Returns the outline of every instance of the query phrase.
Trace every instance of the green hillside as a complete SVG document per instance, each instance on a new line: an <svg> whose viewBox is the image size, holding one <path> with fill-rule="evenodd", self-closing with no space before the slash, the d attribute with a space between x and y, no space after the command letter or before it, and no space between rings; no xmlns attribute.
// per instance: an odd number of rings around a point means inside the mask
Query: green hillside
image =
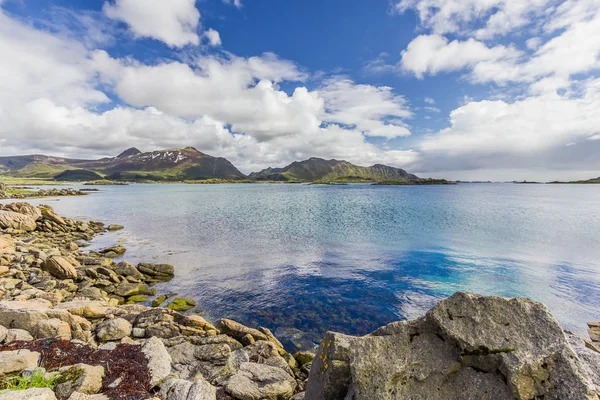
<svg viewBox="0 0 600 400"><path fill-rule="evenodd" d="M311 158L307 160L299 162L295 162L283 168L269 168L256 173L249 174L250 179L261 181L285 181L292 182L296 181L305 182L373 182L392 181L409 183L419 181L418 177L400 169L379 164L368 167L358 166L342 160L326 160L318 158Z"/></svg>

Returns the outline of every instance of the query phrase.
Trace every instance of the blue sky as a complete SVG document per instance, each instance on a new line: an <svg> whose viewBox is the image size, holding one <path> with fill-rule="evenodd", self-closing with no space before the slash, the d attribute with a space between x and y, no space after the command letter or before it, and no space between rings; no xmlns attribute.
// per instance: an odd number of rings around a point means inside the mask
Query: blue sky
<svg viewBox="0 0 600 400"><path fill-rule="evenodd" d="M132 145L144 150L192 145L209 154L226 157L245 172L313 156L343 159L362 165L381 163L401 167L425 176L485 180L586 178L600 175L600 78L600 3L596 0L372 0L320 1L184 0L0 0L0 51L5 61L0 67L0 144L3 154L41 153L81 157L111 156Z"/></svg>

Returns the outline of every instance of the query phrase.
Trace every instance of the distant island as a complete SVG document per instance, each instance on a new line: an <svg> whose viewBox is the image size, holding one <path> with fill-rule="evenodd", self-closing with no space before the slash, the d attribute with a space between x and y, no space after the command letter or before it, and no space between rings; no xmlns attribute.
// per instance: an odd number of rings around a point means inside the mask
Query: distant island
<svg viewBox="0 0 600 400"><path fill-rule="evenodd" d="M135 148L131 148L114 157L91 160L74 159L41 155L32 155L0 157L0 174L11 178L36 179L64 182L101 182L105 184L124 182L166 182L207 183L236 183L269 182L337 184L360 182L390 185L415 185L448 184L454 182L438 179L423 179L402 169L379 164L368 167L358 166L343 160L327 160L314 157L304 161L299 161L282 168L269 168L246 175L241 172L227 159L208 155L192 147L158 150L144 153Z"/></svg>
<svg viewBox="0 0 600 400"><path fill-rule="evenodd" d="M548 182L550 184L600 184L600 177L596 178L595 178L587 180L567 181L567 182L562 181L558 181Z"/></svg>

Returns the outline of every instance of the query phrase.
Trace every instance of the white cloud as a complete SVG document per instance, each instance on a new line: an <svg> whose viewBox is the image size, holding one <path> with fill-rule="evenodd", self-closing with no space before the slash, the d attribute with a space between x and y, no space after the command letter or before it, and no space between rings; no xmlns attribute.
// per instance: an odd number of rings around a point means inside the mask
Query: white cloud
<svg viewBox="0 0 600 400"><path fill-rule="evenodd" d="M435 104L435 100L434 99L429 97L425 97L424 99L425 103L433 105Z"/></svg>
<svg viewBox="0 0 600 400"><path fill-rule="evenodd" d="M222 43L219 32L211 28L207 30L204 34L204 35L208 40L210 45L213 46L220 46Z"/></svg>
<svg viewBox="0 0 600 400"><path fill-rule="evenodd" d="M230 5L234 5L237 8L241 8L242 6L241 0L223 0L223 3Z"/></svg>
<svg viewBox="0 0 600 400"><path fill-rule="evenodd" d="M428 168L434 170L442 165L447 169L527 168L534 166L569 169L586 168L600 168L600 161L593 154L599 150L598 146L592 147L582 144L587 140L600 134L600 115L597 111L600 107L600 80L588 81L581 97L560 96L556 94L533 96L512 102L500 101L487 101L471 102L453 111L450 117L450 127L426 138L420 145L420 149L427 159ZM564 149L568 145L569 151Z"/></svg>
<svg viewBox="0 0 600 400"><path fill-rule="evenodd" d="M189 44L197 45L201 42L197 32L200 21L200 14L195 5L195 0L115 0L114 5L111 1L104 3L103 11L109 18L125 22L135 37L146 37L162 41L172 47L182 47Z"/></svg>
<svg viewBox="0 0 600 400"><path fill-rule="evenodd" d="M327 114L320 93L299 86L289 95L278 87L279 83L305 80L308 76L293 63L268 53L258 57L200 56L189 65L181 62L168 62L146 65L133 59L115 59L103 50L91 51L75 40L41 31L9 17L0 10L0 50L7 61L0 64L0 75L12 78L0 80L0 141L3 154L43 153L79 157L111 156L132 145L147 150L191 145L211 154L228 158L245 172L309 157L342 158L363 165L379 163L401 166L414 162L419 156L416 151L384 150L368 142L363 131L335 124L346 114L341 105L336 110L340 113L323 124ZM390 89L344 82L343 89L353 96L364 94L373 104L360 112L371 119L360 126L369 132L397 129L400 125L382 123L385 111L396 118L410 114L402 98L394 95ZM113 105L104 90L119 97L122 105ZM382 106L384 111L373 110L374 105Z"/></svg>
<svg viewBox="0 0 600 400"><path fill-rule="evenodd" d="M484 44L471 38L465 41L455 40L451 42L445 37L438 35L420 35L409 43L406 50L402 51L400 65L403 70L412 72L421 80L426 73L434 75L441 72L460 70L466 68L472 68L481 63L494 62L505 60L513 60L521 54L512 48L500 45L490 48Z"/></svg>
<svg viewBox="0 0 600 400"><path fill-rule="evenodd" d="M325 121L352 126L370 136L377 136L392 138L411 135L409 129L403 124L388 122L384 120L394 117L399 118L410 118L412 114L407 105L405 97L395 95L390 87L377 87L369 85L358 85L346 78L337 77L327 80L318 91L319 95L324 99L327 113L324 118Z"/></svg>
<svg viewBox="0 0 600 400"><path fill-rule="evenodd" d="M418 16L422 25L430 30L435 34L442 34L454 33L469 36L473 36L479 39L487 39L508 34L517 29L531 24L539 15L543 15L547 10L548 5L555 1L552 0L417 0L401 0L395 4L395 10L401 14L413 9Z"/></svg>

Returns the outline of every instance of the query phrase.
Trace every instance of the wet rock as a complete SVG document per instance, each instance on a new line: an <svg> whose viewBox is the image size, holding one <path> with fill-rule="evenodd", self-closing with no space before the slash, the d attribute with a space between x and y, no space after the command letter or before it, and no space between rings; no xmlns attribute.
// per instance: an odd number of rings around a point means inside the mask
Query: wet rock
<svg viewBox="0 0 600 400"><path fill-rule="evenodd" d="M0 353L0 377L9 374L20 373L26 369L31 368L36 368L38 365L40 353L22 349L24 350L4 351Z"/></svg>
<svg viewBox="0 0 600 400"><path fill-rule="evenodd" d="M230 376L224 386L227 392L237 399L244 400L256 400L265 399L269 400L288 399L293 395L296 385L295 379L279 368L274 367L262 364L248 363L243 363L237 372Z"/></svg>
<svg viewBox="0 0 600 400"><path fill-rule="evenodd" d="M543 398L547 400L572 399L592 399L596 396L581 363L567 342L559 325L544 305L525 299L509 299L458 293L440 303L419 320L393 323L361 338L327 332L312 366L306 392L306 399L344 399L347 395L356 400L398 398L427 399L471 399L490 400Z"/></svg>
<svg viewBox="0 0 600 400"><path fill-rule="evenodd" d="M115 294L122 297L127 297L135 295L146 294L151 294L151 292L147 285L139 283L121 283L118 287Z"/></svg>
<svg viewBox="0 0 600 400"><path fill-rule="evenodd" d="M98 325L95 332L98 339L102 342L112 341L119 340L125 337L130 335L132 330L132 326L130 322L125 319L121 318L116 318L110 319L104 321Z"/></svg>
<svg viewBox="0 0 600 400"><path fill-rule="evenodd" d="M111 258L122 255L126 252L126 248L124 246L120 245L115 245L117 246L112 246L99 251L99 253L104 254L108 256L108 254L111 254Z"/></svg>
<svg viewBox="0 0 600 400"><path fill-rule="evenodd" d="M72 366L64 367L59 370L61 374L57 381L55 392L58 397L67 398L75 392L86 394L95 394L99 392L102 386L102 381L105 374L104 367L100 366L93 366L85 364L77 364Z"/></svg>
<svg viewBox="0 0 600 400"><path fill-rule="evenodd" d="M117 231L123 229L124 229L124 227L123 225L113 224L109 224L107 228L108 231Z"/></svg>
<svg viewBox="0 0 600 400"><path fill-rule="evenodd" d="M70 325L66 322L55 318L39 321L34 327L32 333L36 339L47 338L51 338L58 337L67 340L71 340L72 336Z"/></svg>
<svg viewBox="0 0 600 400"><path fill-rule="evenodd" d="M57 278L62 279L76 279L78 275L76 270L74 266L65 258L60 256L52 256L45 261L43 265L44 269Z"/></svg>
<svg viewBox="0 0 600 400"><path fill-rule="evenodd" d="M172 302L166 307L169 309L176 311L184 312L189 310L195 307L197 303L193 300L188 298L176 298L172 300Z"/></svg>
<svg viewBox="0 0 600 400"><path fill-rule="evenodd" d="M150 372L152 386L156 385L169 375L171 372L171 365L172 359L161 340L155 337L153 337L144 343L141 350L145 355L148 360L148 368Z"/></svg>
<svg viewBox="0 0 600 400"><path fill-rule="evenodd" d="M247 327L239 323L232 320L226 319L221 319L216 327L219 331L232 337L239 341L240 341L248 334L252 336L255 341L268 341L268 337L263 333L255 329Z"/></svg>
<svg viewBox="0 0 600 400"><path fill-rule="evenodd" d="M115 270L118 274L129 277L133 277L133 278L142 280L144 279L144 275L138 271L138 269L132 264L126 261L121 261L116 265Z"/></svg>
<svg viewBox="0 0 600 400"><path fill-rule="evenodd" d="M174 265L163 264L139 263L137 268L141 272L157 279L163 280L167 280L171 279L174 275Z"/></svg>
<svg viewBox="0 0 600 400"><path fill-rule="evenodd" d="M33 217L23 214L17 213L12 211L0 210L0 229L11 229L27 231L31 231L35 230L37 226L35 221Z"/></svg>
<svg viewBox="0 0 600 400"><path fill-rule="evenodd" d="M48 388L31 388L33 389L21 390L15 390L0 392L0 400L56 400L56 396L52 390Z"/></svg>
<svg viewBox="0 0 600 400"><path fill-rule="evenodd" d="M190 381L179 379L170 379L162 385L159 395L161 399L168 400L216 400L216 388L211 385L203 379L197 379Z"/></svg>

